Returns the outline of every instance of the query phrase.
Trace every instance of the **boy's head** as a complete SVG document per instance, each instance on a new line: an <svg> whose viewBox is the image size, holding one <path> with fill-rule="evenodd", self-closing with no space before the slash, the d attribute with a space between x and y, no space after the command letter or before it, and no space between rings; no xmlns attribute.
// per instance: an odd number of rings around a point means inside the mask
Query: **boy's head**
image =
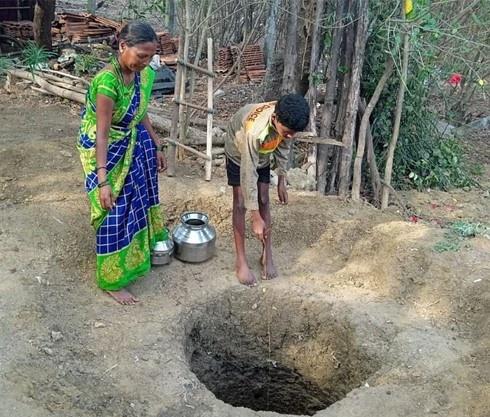
<svg viewBox="0 0 490 417"><path fill-rule="evenodd" d="M290 138L297 132L303 131L309 123L309 117L310 109L304 97L299 94L287 94L280 98L276 105L273 117L273 121L277 131L282 136L286 138Z"/></svg>

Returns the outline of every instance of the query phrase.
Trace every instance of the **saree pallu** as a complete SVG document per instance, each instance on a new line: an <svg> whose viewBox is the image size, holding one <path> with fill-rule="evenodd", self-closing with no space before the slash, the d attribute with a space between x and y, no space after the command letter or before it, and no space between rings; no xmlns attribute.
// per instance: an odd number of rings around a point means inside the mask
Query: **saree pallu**
<svg viewBox="0 0 490 417"><path fill-rule="evenodd" d="M167 239L163 216L159 207L156 147L146 129L139 123L146 112L140 108L140 74L135 74L134 92L126 111L120 120L113 120L110 130L107 155L107 179L110 183L115 200L115 206L109 210L103 209L100 204L95 155L95 137L94 126L86 130L83 123L79 134L78 146L85 175L85 186L91 206L91 222L96 231L96 250L97 258L96 275L98 286L105 290L118 290L126 286L150 270L150 254L157 241ZM95 115L95 103L88 98L85 112L89 111Z"/></svg>

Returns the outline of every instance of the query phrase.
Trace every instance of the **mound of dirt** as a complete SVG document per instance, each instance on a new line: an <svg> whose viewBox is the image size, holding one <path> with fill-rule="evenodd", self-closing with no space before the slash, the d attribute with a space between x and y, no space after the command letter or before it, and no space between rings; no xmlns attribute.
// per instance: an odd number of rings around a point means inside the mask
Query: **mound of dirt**
<svg viewBox="0 0 490 417"><path fill-rule="evenodd" d="M433 246L445 237L446 209L426 205L458 199L457 218L487 221L488 202L479 190L423 194L411 206L440 211L411 224L393 208L383 213L364 203L357 204L308 192L291 192L289 206L279 205L271 188L274 255L281 277L252 289L241 287L234 276L234 254L231 227L231 192L218 166L210 183L202 180L202 166L190 158L179 163L176 177L160 176L161 197L170 227L184 210L205 210L218 231L217 256L203 264L186 264L175 260L168 266L155 268L131 288L143 301L133 308L116 305L94 285L94 239L75 142L78 125L77 109L45 99L13 100L13 96L0 95L2 133L0 140L0 251L3 260L0 266L0 393L0 415L63 416L161 416L259 416L258 410L270 410L270 416L291 413L328 417L365 416L417 417L434 414L450 417L486 417L490 408L488 359L490 303L489 274L490 241L483 236L465 239L458 251L436 252ZM247 232L247 251L251 268L259 275L261 245ZM440 215L442 222L431 220Z"/></svg>

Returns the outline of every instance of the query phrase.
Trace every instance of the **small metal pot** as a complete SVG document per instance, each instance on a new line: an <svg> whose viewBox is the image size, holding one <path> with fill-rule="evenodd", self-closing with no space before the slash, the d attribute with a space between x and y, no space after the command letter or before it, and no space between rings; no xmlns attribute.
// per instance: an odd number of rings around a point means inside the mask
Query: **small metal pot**
<svg viewBox="0 0 490 417"><path fill-rule="evenodd" d="M181 215L180 222L174 229L172 233L175 246L175 257L182 261L194 263L203 262L211 258L215 253L216 232L213 226L209 224L209 219L206 213L198 212L186 212Z"/></svg>
<svg viewBox="0 0 490 417"><path fill-rule="evenodd" d="M151 261L152 265L165 265L170 263L172 259L172 255L174 251L174 245L173 241L170 237L166 240L157 242L152 252L151 257Z"/></svg>

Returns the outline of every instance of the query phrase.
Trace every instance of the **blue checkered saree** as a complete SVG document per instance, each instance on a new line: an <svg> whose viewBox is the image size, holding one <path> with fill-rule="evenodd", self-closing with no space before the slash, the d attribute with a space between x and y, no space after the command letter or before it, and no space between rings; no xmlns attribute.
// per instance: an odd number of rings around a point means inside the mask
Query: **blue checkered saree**
<svg viewBox="0 0 490 417"><path fill-rule="evenodd" d="M149 68L135 75L134 82L129 86L124 85L114 63L113 67L96 75L88 91L77 145L85 174L85 186L91 206L91 221L96 231L96 251L97 257L96 276L99 287L105 290L118 290L126 286L149 271L150 267L150 255L156 241L167 239L163 216L159 205L156 148L154 143L147 131L140 122L145 117L154 76ZM108 142L107 161L107 177L116 200L115 206L110 210L103 209L100 203L95 154L96 130L96 110L95 106L97 94L103 94L113 99L115 104Z"/></svg>

